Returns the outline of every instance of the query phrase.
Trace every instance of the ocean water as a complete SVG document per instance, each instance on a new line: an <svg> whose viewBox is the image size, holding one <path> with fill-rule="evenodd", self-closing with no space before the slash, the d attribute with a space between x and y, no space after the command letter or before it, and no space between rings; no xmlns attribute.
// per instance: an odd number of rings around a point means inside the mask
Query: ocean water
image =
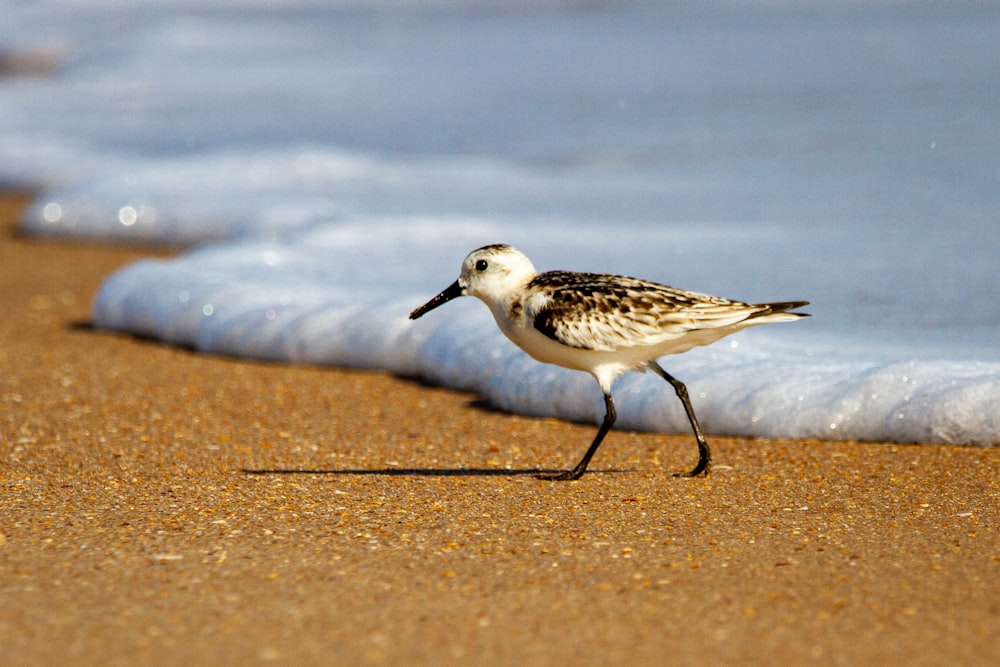
<svg viewBox="0 0 1000 667"><path fill-rule="evenodd" d="M810 319L749 330L661 363L686 383L707 434L999 445L1000 441L1000 67L1000 6L993 3L797 2L603 3L429 3L83 2L9 3L0 14L0 63L58 62L52 73L12 68L0 82L0 184L41 188L22 225L38 237L184 245L176 259L139 261L108 277L93 305L93 323L211 352L282 361L381 369L479 393L496 407L520 413L599 422L604 404L591 377L531 360L502 337L483 304L464 298L411 323L408 313L454 280L466 252L489 243L514 243L539 267L622 273L748 301L810 300ZM687 420L669 385L650 375L630 374L614 386L621 427L687 433Z"/></svg>

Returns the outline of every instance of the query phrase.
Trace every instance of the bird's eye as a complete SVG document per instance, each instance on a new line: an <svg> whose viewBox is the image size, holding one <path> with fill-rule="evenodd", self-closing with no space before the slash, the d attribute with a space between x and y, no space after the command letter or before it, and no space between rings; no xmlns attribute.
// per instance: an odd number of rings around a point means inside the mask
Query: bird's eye
<svg viewBox="0 0 1000 667"><path fill-rule="evenodd" d="M489 266L486 260L481 259L476 262L475 267L477 271L482 272L486 270Z"/></svg>

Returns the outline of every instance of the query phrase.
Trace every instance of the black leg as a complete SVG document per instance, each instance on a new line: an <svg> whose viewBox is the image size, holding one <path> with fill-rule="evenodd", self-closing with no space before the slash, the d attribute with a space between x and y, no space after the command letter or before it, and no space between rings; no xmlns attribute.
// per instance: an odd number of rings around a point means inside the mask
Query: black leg
<svg viewBox="0 0 1000 667"><path fill-rule="evenodd" d="M678 380L668 373L655 361L650 361L649 367L673 386L678 397L682 402L697 441L699 450L699 459L694 469L687 473L678 473L674 476L693 477L702 474L708 475L711 463L711 455L709 447L703 435L692 407L686 387L683 382Z"/></svg>
<svg viewBox="0 0 1000 667"><path fill-rule="evenodd" d="M584 474L591 459L598 449L602 441L613 425L617 417L612 397L609 392L604 392L604 397L606 408L606 414L598 432L586 453L577 465L571 470L563 472L537 475L539 479L554 481L563 481L579 479Z"/></svg>

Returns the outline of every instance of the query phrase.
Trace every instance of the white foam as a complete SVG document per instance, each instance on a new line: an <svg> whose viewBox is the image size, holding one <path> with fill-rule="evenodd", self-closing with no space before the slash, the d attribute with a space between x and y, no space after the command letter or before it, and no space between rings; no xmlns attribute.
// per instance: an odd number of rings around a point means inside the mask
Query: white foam
<svg viewBox="0 0 1000 667"><path fill-rule="evenodd" d="M393 221L380 231L376 225L336 226L306 234L294 244L249 243L208 248L176 260L137 263L119 272L105 284L95 303L94 318L99 326L136 332L215 353L389 370L480 393L500 408L526 414L559 416L577 420L599 420L603 408L595 382L582 374L536 363L503 338L484 307L472 299L447 306L413 323L406 314L452 280L458 269L453 260L497 233L491 226L454 223L448 235L440 220L427 235L422 227ZM905 348L867 355L864 343L834 346L823 343L824 333L811 334L815 319L743 332L714 346L664 361L672 373L686 381L707 432L732 435L997 444L997 419L991 406L1000 393L1000 363L977 360L914 359ZM656 377L625 377L615 388L622 427L684 432L687 421L670 387ZM567 234L570 230L550 227L546 234L521 232L536 239ZM427 260L414 266L414 256ZM615 242L602 248L614 252Z"/></svg>

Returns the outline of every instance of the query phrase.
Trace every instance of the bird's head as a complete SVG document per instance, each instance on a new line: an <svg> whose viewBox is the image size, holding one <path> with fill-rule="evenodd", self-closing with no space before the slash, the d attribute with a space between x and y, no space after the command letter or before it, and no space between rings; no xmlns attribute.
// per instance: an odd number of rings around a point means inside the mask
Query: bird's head
<svg viewBox="0 0 1000 667"><path fill-rule="evenodd" d="M410 319L416 319L449 301L461 296L474 296L491 306L502 303L509 299L514 290L530 281L537 273L529 258L511 246L501 244L486 246L473 251L464 259L459 278L447 288L422 306L410 313Z"/></svg>

